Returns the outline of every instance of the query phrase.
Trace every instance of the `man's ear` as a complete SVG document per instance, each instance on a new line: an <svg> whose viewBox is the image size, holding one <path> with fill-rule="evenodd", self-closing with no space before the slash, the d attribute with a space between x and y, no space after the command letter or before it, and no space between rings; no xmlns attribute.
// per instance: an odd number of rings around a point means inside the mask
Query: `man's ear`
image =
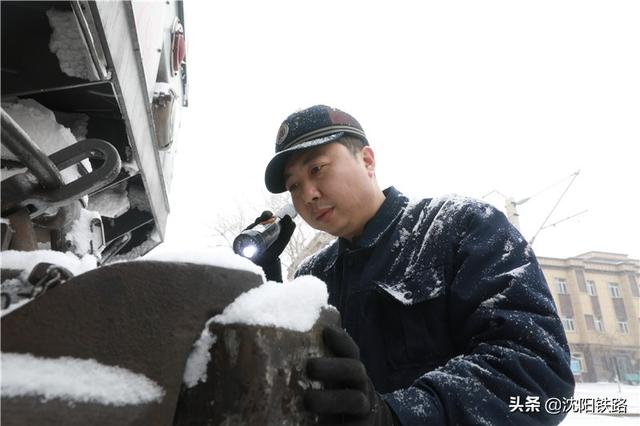
<svg viewBox="0 0 640 426"><path fill-rule="evenodd" d="M373 176L375 173L375 166L376 164L375 159L375 155L373 149L369 146L364 146L361 151L362 159L369 176Z"/></svg>

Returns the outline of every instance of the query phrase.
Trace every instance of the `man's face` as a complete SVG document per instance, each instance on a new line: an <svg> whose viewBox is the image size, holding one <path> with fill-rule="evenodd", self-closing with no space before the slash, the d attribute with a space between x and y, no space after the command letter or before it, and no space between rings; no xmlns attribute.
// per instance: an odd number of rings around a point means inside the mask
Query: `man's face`
<svg viewBox="0 0 640 426"><path fill-rule="evenodd" d="M374 169L375 163L372 149L366 145L359 154L354 155L341 143L330 143L292 155L284 169L285 184L296 210L309 225L332 235L351 239L360 235L365 225L374 214L379 206L373 206L377 185L374 180Z"/></svg>

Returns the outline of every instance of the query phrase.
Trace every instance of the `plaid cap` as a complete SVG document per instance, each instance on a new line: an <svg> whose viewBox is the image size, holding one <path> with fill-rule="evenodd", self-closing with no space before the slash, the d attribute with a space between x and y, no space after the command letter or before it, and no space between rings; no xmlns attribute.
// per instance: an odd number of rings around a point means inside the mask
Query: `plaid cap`
<svg viewBox="0 0 640 426"><path fill-rule="evenodd" d="M265 183L268 190L273 193L280 193L286 191L284 176L284 168L288 159L292 153L333 142L345 136L354 136L360 139L368 146L368 142L362 128L358 121L350 115L338 109L323 105L316 105L294 113L283 121L277 134L275 148L275 155L268 164L265 173Z"/></svg>

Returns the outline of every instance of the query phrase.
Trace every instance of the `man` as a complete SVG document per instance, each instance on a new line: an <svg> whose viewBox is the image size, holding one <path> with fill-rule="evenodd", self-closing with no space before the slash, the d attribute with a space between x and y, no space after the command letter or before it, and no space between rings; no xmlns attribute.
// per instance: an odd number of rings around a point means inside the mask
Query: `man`
<svg viewBox="0 0 640 426"><path fill-rule="evenodd" d="M488 204L470 199L451 197L410 201L392 186L382 192L375 178L375 155L360 124L347 113L320 104L290 115L281 125L276 142L276 154L266 168L265 180L268 190L274 193L289 192L296 210L309 225L339 238L303 263L296 275L311 274L327 282L330 303L340 311L345 331L326 329L324 341L335 356L308 360L308 376L324 382L324 390L307 390L305 406L327 423L428 425L452 424L558 424L564 417L544 408L548 398L569 398L574 388L567 342L551 296L532 249L504 215ZM285 221L285 232L270 254L257 261L269 271L294 230L291 221Z"/></svg>

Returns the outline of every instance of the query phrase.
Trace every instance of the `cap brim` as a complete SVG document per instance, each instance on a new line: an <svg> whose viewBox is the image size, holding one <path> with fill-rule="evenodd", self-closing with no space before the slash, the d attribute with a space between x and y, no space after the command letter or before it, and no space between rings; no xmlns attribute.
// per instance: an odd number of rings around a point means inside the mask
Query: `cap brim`
<svg viewBox="0 0 640 426"><path fill-rule="evenodd" d="M267 165L265 173L265 184L268 190L273 193L281 193L286 191L284 176L284 169L289 158L293 153L333 142L345 135L345 132L339 132L330 135L300 143L277 153Z"/></svg>

